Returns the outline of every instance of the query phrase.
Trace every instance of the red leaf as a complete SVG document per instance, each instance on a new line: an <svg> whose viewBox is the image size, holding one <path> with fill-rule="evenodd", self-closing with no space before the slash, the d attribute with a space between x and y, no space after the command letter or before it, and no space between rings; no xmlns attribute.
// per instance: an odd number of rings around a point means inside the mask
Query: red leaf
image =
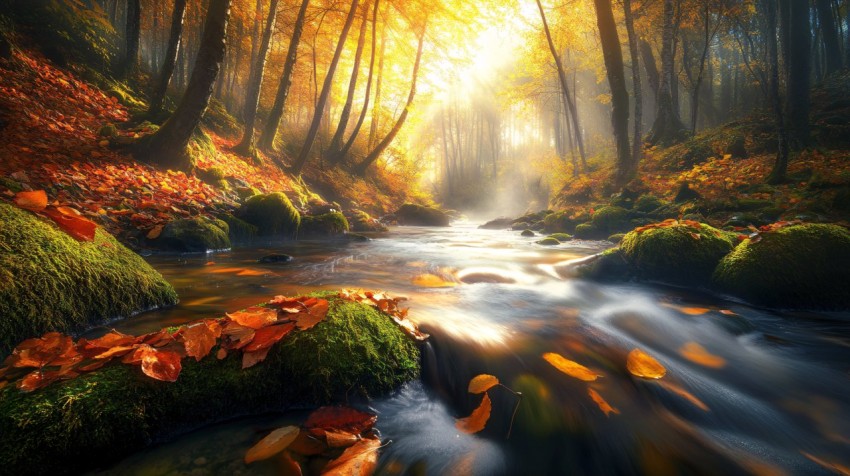
<svg viewBox="0 0 850 476"><path fill-rule="evenodd" d="M264 361L270 349L271 348L265 348L260 350L252 352L247 352L243 353L242 369L250 368L258 363Z"/></svg>
<svg viewBox="0 0 850 476"><path fill-rule="evenodd" d="M355 434L359 434L371 428L377 419L376 415L371 414L359 411L349 407L339 406L324 406L314 411L308 418L304 425L305 428L314 429L316 434L323 435L325 430L333 429L346 431Z"/></svg>
<svg viewBox="0 0 850 476"><path fill-rule="evenodd" d="M150 377L159 380L169 382L175 382L182 370L181 359L180 355L174 352L155 349L148 346L142 346L141 367L143 372Z"/></svg>
<svg viewBox="0 0 850 476"><path fill-rule="evenodd" d="M21 208L33 211L41 211L46 208L48 201L46 193L44 190L39 190L35 191L24 191L16 193L15 198L15 204Z"/></svg>
<svg viewBox="0 0 850 476"><path fill-rule="evenodd" d="M80 241L93 241L95 237L95 233L97 228L97 224L81 216L72 215L68 215L54 209L44 209L43 213L54 221L61 229L74 238Z"/></svg>
<svg viewBox="0 0 850 476"><path fill-rule="evenodd" d="M256 330L254 338L250 344L243 349L244 352L253 352L264 349L268 349L287 335L295 328L295 324L291 323L271 326Z"/></svg>
<svg viewBox="0 0 850 476"><path fill-rule="evenodd" d="M259 329L274 323L277 322L277 310L273 308L253 307L246 310L227 314L228 317L240 325L254 329Z"/></svg>
<svg viewBox="0 0 850 476"><path fill-rule="evenodd" d="M187 355L195 358L197 362L209 354L221 333L221 328L216 321L203 321L183 328L181 335ZM211 327L210 323L214 324Z"/></svg>

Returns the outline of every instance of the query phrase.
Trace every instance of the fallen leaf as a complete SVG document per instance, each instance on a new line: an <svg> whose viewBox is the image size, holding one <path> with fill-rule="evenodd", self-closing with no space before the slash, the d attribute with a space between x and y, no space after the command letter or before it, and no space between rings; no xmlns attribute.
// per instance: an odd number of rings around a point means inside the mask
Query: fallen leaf
<svg viewBox="0 0 850 476"><path fill-rule="evenodd" d="M697 397L680 386L668 381L662 380L655 382L663 388L687 400L694 405L702 410L707 412L710 411L709 407Z"/></svg>
<svg viewBox="0 0 850 476"><path fill-rule="evenodd" d="M358 442L362 438L357 434L344 431L330 430L326 430L325 435L327 443L330 448L337 448L348 447Z"/></svg>
<svg viewBox="0 0 850 476"><path fill-rule="evenodd" d="M246 310L226 314L228 317L240 325L251 328L256 330L277 322L278 311L274 308L258 307L253 307Z"/></svg>
<svg viewBox="0 0 850 476"><path fill-rule="evenodd" d="M255 352L264 349L268 349L287 335L295 328L295 324L291 323L285 323L287 324L274 325L259 329L255 331L255 335L252 341L242 350L245 352Z"/></svg>
<svg viewBox="0 0 850 476"><path fill-rule="evenodd" d="M307 307L307 312L303 312L299 313L293 317L299 330L306 330L311 328L323 320L324 320L329 308L329 302L324 299L317 299L316 302L311 305L305 304Z"/></svg>
<svg viewBox="0 0 850 476"><path fill-rule="evenodd" d="M484 374L480 374L469 381L468 392L474 394L480 394L499 384L498 378L492 375Z"/></svg>
<svg viewBox="0 0 850 476"><path fill-rule="evenodd" d="M170 382L175 382L180 374L182 368L180 355L171 351L155 349L145 345L142 349L141 362L141 366L142 372L152 378L163 381Z"/></svg>
<svg viewBox="0 0 850 476"><path fill-rule="evenodd" d="M619 410L613 407L597 392L593 388L588 388L588 393L591 398L605 414L606 418L611 413L620 414Z"/></svg>
<svg viewBox="0 0 850 476"><path fill-rule="evenodd" d="M222 335L225 339L223 345L228 349L240 349L248 345L253 339L255 335L255 330L249 327L244 326L232 321L225 324L222 328Z"/></svg>
<svg viewBox="0 0 850 476"><path fill-rule="evenodd" d="M706 313L710 312L710 308L694 307L680 307L679 309L682 313L693 316L706 314Z"/></svg>
<svg viewBox="0 0 850 476"><path fill-rule="evenodd" d="M321 474L326 475L367 476L373 473L377 465L378 455L377 451L381 445L380 441L374 437L361 440L354 445L348 448L336 459L332 461L323 469Z"/></svg>
<svg viewBox="0 0 850 476"><path fill-rule="evenodd" d="M356 434L359 434L371 429L377 419L376 415L364 412L345 406L323 406L311 413L304 424L304 427L313 430L321 430L313 433L323 437L325 430L341 430Z"/></svg>
<svg viewBox="0 0 850 476"><path fill-rule="evenodd" d="M560 371L574 378L587 382L594 381L599 377L603 376L587 368L556 353L551 352L543 354L543 359Z"/></svg>
<svg viewBox="0 0 850 476"><path fill-rule="evenodd" d="M661 365L656 359L641 350L636 348L631 351L627 357L627 368L632 375L639 377L650 379L661 379L666 373L666 368Z"/></svg>
<svg viewBox="0 0 850 476"><path fill-rule="evenodd" d="M39 190L35 191L25 191L17 192L15 196L15 204L21 208L32 211L42 211L47 207L48 201L46 193L44 190Z"/></svg>
<svg viewBox="0 0 850 476"><path fill-rule="evenodd" d="M195 324L183 327L181 335L187 355L194 358L198 361L207 356L215 345L219 336L221 335L221 328L214 320L215 325L211 325L204 321Z"/></svg>
<svg viewBox="0 0 850 476"><path fill-rule="evenodd" d="M270 347L269 348L265 348L252 352L244 352L243 354L242 369L244 369L252 367L258 363L262 362L267 357Z"/></svg>
<svg viewBox="0 0 850 476"><path fill-rule="evenodd" d="M479 432L485 428L486 424L489 419L492 408L492 404L488 394L485 393L481 403L468 417L457 419L455 425L458 430L469 434L473 434Z"/></svg>
<svg viewBox="0 0 850 476"><path fill-rule="evenodd" d="M299 428L295 426L286 426L273 431L249 449L244 458L246 464L266 459L279 453L288 447L296 438L300 432Z"/></svg>
<svg viewBox="0 0 850 476"><path fill-rule="evenodd" d="M712 354L699 344L695 342L688 342L679 349L680 355L693 362L703 366L717 369L725 366L726 362L724 358Z"/></svg>
<svg viewBox="0 0 850 476"><path fill-rule="evenodd" d="M153 228L147 233L146 238L150 240L154 240L158 238L161 234L163 230L164 226L162 225L157 225Z"/></svg>
<svg viewBox="0 0 850 476"><path fill-rule="evenodd" d="M44 209L42 213L47 216L57 224L61 229L74 238L80 241L93 241L96 233L97 224L90 220L81 216L68 215L60 212L54 209Z"/></svg>

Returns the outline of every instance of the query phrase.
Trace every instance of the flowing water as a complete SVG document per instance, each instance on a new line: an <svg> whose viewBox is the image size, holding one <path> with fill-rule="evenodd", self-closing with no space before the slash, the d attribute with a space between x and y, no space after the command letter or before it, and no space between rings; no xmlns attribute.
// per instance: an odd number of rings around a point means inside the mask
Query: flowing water
<svg viewBox="0 0 850 476"><path fill-rule="evenodd" d="M479 230L469 223L447 228L400 227L364 243L298 242L204 255L155 255L147 259L176 286L183 301L174 309L152 312L115 324L120 331L138 333L246 307L275 295L347 287L381 290L410 298L411 317L433 336L423 347L423 377L390 396L371 403L383 441L392 440L382 451L379 467L382 474L659 474L830 474L850 468L850 314L796 313L761 310L701 291L641 284L599 284L575 278L568 262L603 250L608 242L573 242L552 248L542 247L515 232ZM237 419L204 428L135 455L108 470L104 474L276 474L275 461L242 464L245 451L272 428L304 420L304 411ZM523 398L500 386L489 390L494 409L485 429L476 435L462 434L454 427L455 418L468 415L482 399L466 392L469 379L480 373L492 374ZM668 370L661 381L632 377L626 369L627 354L636 347L652 355ZM559 372L541 356L554 351L604 376L590 383ZM458 277L467 283L445 288L422 288L412 282L423 273ZM256 260L269 252L294 255L291 263L263 265ZM591 393L612 406L607 416Z"/></svg>

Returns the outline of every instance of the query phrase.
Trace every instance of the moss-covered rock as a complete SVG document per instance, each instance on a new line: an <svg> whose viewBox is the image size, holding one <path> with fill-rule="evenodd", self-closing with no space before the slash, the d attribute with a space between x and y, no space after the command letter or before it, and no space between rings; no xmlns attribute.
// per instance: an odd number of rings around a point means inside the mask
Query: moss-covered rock
<svg viewBox="0 0 850 476"><path fill-rule="evenodd" d="M260 190L254 187L236 187L235 191L240 200L244 201L252 197L261 193Z"/></svg>
<svg viewBox="0 0 850 476"><path fill-rule="evenodd" d="M606 232L597 228L591 223L583 223L576 226L574 236L577 239L587 240L604 238L607 234Z"/></svg>
<svg viewBox="0 0 850 476"><path fill-rule="evenodd" d="M346 215L351 231L360 232L383 232L387 231L387 227L364 211L360 210L352 210L346 214Z"/></svg>
<svg viewBox="0 0 850 476"><path fill-rule="evenodd" d="M396 219L400 225L421 226L430 226L445 227L450 225L450 218L446 213L441 210L431 207L407 203L402 205L395 213Z"/></svg>
<svg viewBox="0 0 850 476"><path fill-rule="evenodd" d="M254 239L258 233L258 228L255 226L247 222L228 213L219 215L219 219L227 224L229 233L227 234L232 242L248 242Z"/></svg>
<svg viewBox="0 0 850 476"><path fill-rule="evenodd" d="M0 356L6 355L19 341L51 331L74 332L96 323L118 317L125 317L150 308L175 304L178 297L173 288L139 256L122 245L104 230L98 228L94 242L79 242L60 230L52 224L30 213L0 202Z"/></svg>
<svg viewBox="0 0 850 476"><path fill-rule="evenodd" d="M713 283L718 289L741 297L754 303L777 307L833 309L847 309L850 305L850 231L836 225L820 224L804 224L782 228L775 231L761 234L760 241L745 240L720 262L713 275Z"/></svg>
<svg viewBox="0 0 850 476"><path fill-rule="evenodd" d="M257 227L260 235L272 236L295 237L301 222L301 217L298 211L283 193L277 192L268 194L255 195L247 200L240 209L242 218L249 223Z"/></svg>
<svg viewBox="0 0 850 476"><path fill-rule="evenodd" d="M549 214L543 219L544 226L543 230L548 233L562 232L567 233L573 233L577 225L588 220L591 217L586 215L573 217L566 212L562 211Z"/></svg>
<svg viewBox="0 0 850 476"><path fill-rule="evenodd" d="M536 242L536 244L546 246L553 246L560 245L561 243L558 239L550 237L547 237L543 239Z"/></svg>
<svg viewBox="0 0 850 476"><path fill-rule="evenodd" d="M633 209L640 212L649 213L654 211L666 205L666 202L651 194L644 194L639 197L635 202Z"/></svg>
<svg viewBox="0 0 850 476"><path fill-rule="evenodd" d="M536 235L535 232L529 229L526 229L521 232L521 236L526 237L533 237Z"/></svg>
<svg viewBox="0 0 850 476"><path fill-rule="evenodd" d="M548 236L549 238L553 238L559 240L557 241L563 242L571 240L573 238L572 235L565 233L553 233Z"/></svg>
<svg viewBox="0 0 850 476"><path fill-rule="evenodd" d="M663 281L678 284L707 284L710 280L713 270L724 256L732 250L735 244L731 236L706 224L700 224L699 229L681 224L672 226L648 229L641 232L633 231L625 235L620 244L625 259L628 263L632 274L639 279Z"/></svg>
<svg viewBox="0 0 850 476"><path fill-rule="evenodd" d="M319 215L305 215L302 219L299 234L300 237L331 237L344 234L350 229L349 224L345 217L342 213L335 211Z"/></svg>
<svg viewBox="0 0 850 476"><path fill-rule="evenodd" d="M607 206L596 210L592 218L591 222L595 228L601 232L614 233L612 232L624 231L631 228L629 221L630 215L629 211L621 207L613 206Z"/></svg>
<svg viewBox="0 0 850 476"><path fill-rule="evenodd" d="M630 277L630 269L622 250L618 248L612 248L596 255L579 265L576 270L579 276L588 279L611 282L625 280Z"/></svg>
<svg viewBox="0 0 850 476"><path fill-rule="evenodd" d="M613 243L615 244L619 244L625 236L625 234L623 233L615 233L617 234L610 235L607 239L608 241Z"/></svg>
<svg viewBox="0 0 850 476"><path fill-rule="evenodd" d="M118 130L114 124L106 124L101 126L98 132L98 136L108 138L114 137L118 135Z"/></svg>
<svg viewBox="0 0 850 476"><path fill-rule="evenodd" d="M80 377L27 394L12 386L0 390L0 454L4 470L12 474L59 474L76 473L115 461L152 443L199 426L235 416L291 407L344 402L359 396L379 396L418 376L419 358L417 347L386 316L366 305L333 298L325 294L331 304L326 319L308 331L297 332L271 348L266 360L248 369L241 369L241 355L237 352L220 361L215 356L216 350L199 362L189 358L182 360L183 367L177 382L171 383L153 380L144 376L138 367L116 363Z"/></svg>
<svg viewBox="0 0 850 476"><path fill-rule="evenodd" d="M181 219L170 222L165 226L160 236L153 240L147 241L153 246L161 250L184 252L204 252L228 249L232 246L229 237L229 224L221 219L212 219L205 217L196 217L189 219Z"/></svg>

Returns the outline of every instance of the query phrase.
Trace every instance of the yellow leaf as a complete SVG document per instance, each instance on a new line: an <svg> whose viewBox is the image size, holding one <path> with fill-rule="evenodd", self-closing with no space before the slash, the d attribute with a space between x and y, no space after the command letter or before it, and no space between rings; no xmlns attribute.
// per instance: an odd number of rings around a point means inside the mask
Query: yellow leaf
<svg viewBox="0 0 850 476"><path fill-rule="evenodd" d="M702 410L707 412L710 411L708 406L698 398L683 388L677 385L667 381L662 381L660 380L656 383L663 388L685 399Z"/></svg>
<svg viewBox="0 0 850 476"><path fill-rule="evenodd" d="M666 369L658 361L648 354L636 348L631 351L627 357L627 368L632 375L639 377L650 379L661 379L666 373Z"/></svg>
<svg viewBox="0 0 850 476"><path fill-rule="evenodd" d="M480 374L472 379L469 383L468 389L469 393L478 394L485 392L499 383L498 378L492 375L484 374Z"/></svg>
<svg viewBox="0 0 850 476"><path fill-rule="evenodd" d="M712 368L721 368L725 366L726 362L723 358L712 354L699 344L695 342L688 342L679 349L680 355L689 360L700 365Z"/></svg>
<svg viewBox="0 0 850 476"><path fill-rule="evenodd" d="M587 382L594 381L603 375L596 373L580 364L565 358L559 354L550 352L543 354L543 359L560 371L574 378Z"/></svg>
<svg viewBox="0 0 850 476"><path fill-rule="evenodd" d="M448 287L452 287L457 286L457 283L450 281L445 280L439 276L432 274L422 274L415 277L412 281L414 285L422 287L435 288Z"/></svg>
<svg viewBox="0 0 850 476"><path fill-rule="evenodd" d="M611 413L620 414L619 410L613 407L597 392L593 388L588 388L588 393L592 400L599 406L600 410L604 412L607 417Z"/></svg>
<svg viewBox="0 0 850 476"><path fill-rule="evenodd" d="M485 393L481 404L472 412L470 416L456 420L456 426L459 430L469 434L473 434L482 431L489 419L492 408L492 404L488 394Z"/></svg>
<svg viewBox="0 0 850 476"><path fill-rule="evenodd" d="M300 431L298 427L292 426L286 426L273 431L247 451L244 459L246 463L250 463L268 458L277 454L287 448L296 438Z"/></svg>
<svg viewBox="0 0 850 476"><path fill-rule="evenodd" d="M679 309L682 313L695 316L698 315L702 315L707 313L711 310L707 308L695 307L680 307Z"/></svg>

